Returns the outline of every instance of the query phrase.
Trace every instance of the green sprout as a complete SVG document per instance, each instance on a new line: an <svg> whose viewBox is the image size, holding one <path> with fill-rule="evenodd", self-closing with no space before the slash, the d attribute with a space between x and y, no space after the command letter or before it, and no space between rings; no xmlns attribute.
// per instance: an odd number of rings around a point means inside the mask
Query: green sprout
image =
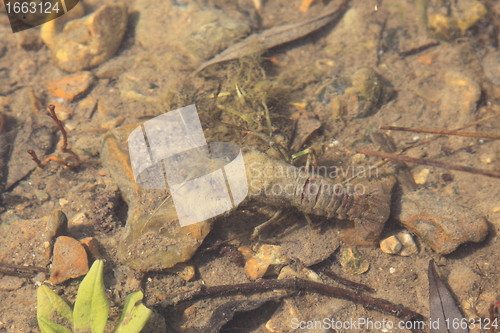
<svg viewBox="0 0 500 333"><path fill-rule="evenodd" d="M103 260L96 260L87 274L80 284L73 310L64 300L46 285L41 285L37 291L37 318L41 333L76 333L83 332L100 333L104 332L108 317L109 307L109 303L106 298L103 277ZM123 312L117 326L112 333L136 333L140 332L147 322L152 312L140 302L144 294L140 291L128 295L125 300ZM61 324L72 325L73 332Z"/></svg>

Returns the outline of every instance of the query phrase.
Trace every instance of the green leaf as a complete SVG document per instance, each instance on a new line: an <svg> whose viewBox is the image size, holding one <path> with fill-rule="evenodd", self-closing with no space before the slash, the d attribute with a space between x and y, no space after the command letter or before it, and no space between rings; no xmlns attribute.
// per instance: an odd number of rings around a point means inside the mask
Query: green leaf
<svg viewBox="0 0 500 333"><path fill-rule="evenodd" d="M136 333L140 332L147 322L152 312L152 311L142 304L137 304L138 301L142 300L144 294L140 291L130 294L126 297L123 311L117 327L112 333Z"/></svg>
<svg viewBox="0 0 500 333"><path fill-rule="evenodd" d="M105 290L103 280L103 260L96 260L87 274L80 284L74 307L73 317L74 321L74 333L82 332L103 333L105 328L108 316L109 308L109 304L106 298Z"/></svg>
<svg viewBox="0 0 500 333"><path fill-rule="evenodd" d="M55 323L44 317L39 317L38 320L39 327L42 333L71 333L71 331L65 327L62 326Z"/></svg>
<svg viewBox="0 0 500 333"><path fill-rule="evenodd" d="M72 324L72 311L70 306L58 295L47 286L42 284L37 290L37 318L40 328L43 333L48 332L60 332L59 330L53 331L55 328L47 324L48 323L58 326L63 327L50 321L54 317L54 312L63 318L67 319ZM43 325L42 320L45 320ZM43 330L45 326L46 330Z"/></svg>

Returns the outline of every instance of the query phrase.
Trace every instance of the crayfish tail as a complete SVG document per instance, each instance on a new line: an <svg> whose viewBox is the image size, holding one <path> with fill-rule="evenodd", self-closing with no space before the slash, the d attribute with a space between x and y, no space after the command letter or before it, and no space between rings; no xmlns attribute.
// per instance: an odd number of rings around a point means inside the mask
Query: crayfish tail
<svg viewBox="0 0 500 333"><path fill-rule="evenodd" d="M377 241L390 214L391 198L392 189L395 183L394 177L391 177L375 183L369 187L364 195L360 196L354 201L353 206L349 214L351 219L355 222L354 228L355 238L359 241L353 241L359 244L363 243L372 244Z"/></svg>

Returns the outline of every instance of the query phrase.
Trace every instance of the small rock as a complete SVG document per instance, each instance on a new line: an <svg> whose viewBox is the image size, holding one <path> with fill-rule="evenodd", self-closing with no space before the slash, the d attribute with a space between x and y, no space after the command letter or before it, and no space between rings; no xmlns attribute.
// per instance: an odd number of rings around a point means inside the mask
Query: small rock
<svg viewBox="0 0 500 333"><path fill-rule="evenodd" d="M194 279L196 272L195 267L191 265L185 265L182 269L175 273L185 281L190 281Z"/></svg>
<svg viewBox="0 0 500 333"><path fill-rule="evenodd" d="M400 217L401 223L413 233L417 235L436 252L440 254L448 254L452 252L460 245L467 242L480 242L488 235L488 225L483 217L476 213L457 204L449 198L425 192L412 192L404 195L402 201Z"/></svg>
<svg viewBox="0 0 500 333"><path fill-rule="evenodd" d="M86 237L88 238L81 239L80 242L84 247L87 252L92 259L95 260L103 259L103 257L100 252L99 247L100 249L100 245L98 241L95 237Z"/></svg>
<svg viewBox="0 0 500 333"><path fill-rule="evenodd" d="M426 183L427 181L428 176L430 172L431 171L427 168L424 168L419 172L413 175L415 176L413 177L416 184L420 184L421 185Z"/></svg>
<svg viewBox="0 0 500 333"><path fill-rule="evenodd" d="M389 254L398 254L402 249L402 245L401 243L396 236L393 235L385 239L380 242L380 247L383 252Z"/></svg>
<svg viewBox="0 0 500 333"><path fill-rule="evenodd" d="M82 97L87 93L94 82L94 77L92 73L87 71L83 71L78 73L68 76L60 80L55 81L47 83L47 87L51 94L57 97L66 99L70 101L73 101Z"/></svg>
<svg viewBox="0 0 500 333"><path fill-rule="evenodd" d="M477 104L481 96L481 87L475 80L459 72L450 71L445 74L445 82L446 86L443 92L439 109L439 119L435 120L444 128L453 128L462 126L476 120L475 116L477 108ZM466 138L460 137L450 137L450 145L454 145L461 146Z"/></svg>
<svg viewBox="0 0 500 333"><path fill-rule="evenodd" d="M331 84L325 87L320 94L319 98L322 103L331 103L334 115L341 115L347 112L353 112L352 116L356 118L369 116L374 114L380 108L394 97L395 92L388 82L371 68L367 67L362 67L357 70L349 77L339 77Z"/></svg>
<svg viewBox="0 0 500 333"><path fill-rule="evenodd" d="M39 190L35 190L34 193L36 198L42 203L48 200L49 200L50 197L48 193L44 191Z"/></svg>
<svg viewBox="0 0 500 333"><path fill-rule="evenodd" d="M87 220L87 216L85 212L79 212L69 219L69 225L71 226L75 226L84 224Z"/></svg>
<svg viewBox="0 0 500 333"><path fill-rule="evenodd" d="M247 260L245 267L245 272L248 278L253 281L264 276L272 274L276 274L278 269L288 262L289 260L281 254L280 247L272 245L262 245L258 250L255 255Z"/></svg>
<svg viewBox="0 0 500 333"><path fill-rule="evenodd" d="M349 247L341 251L340 264L345 270L351 274L361 274L366 272L369 268L369 262L363 259L361 255L355 248Z"/></svg>
<svg viewBox="0 0 500 333"><path fill-rule="evenodd" d="M402 249L399 255L404 256L409 256L418 253L418 249L414 241L412 236L409 233L405 232L401 232L396 235L397 239L398 238L402 245Z"/></svg>
<svg viewBox="0 0 500 333"><path fill-rule="evenodd" d="M121 125L125 119L124 117L120 116L113 119L102 124L101 127L104 129L110 130L115 128Z"/></svg>
<svg viewBox="0 0 500 333"><path fill-rule="evenodd" d="M5 276L1 278L0 279L0 290L7 291L13 291L18 289L21 288L25 281L25 279L13 276Z"/></svg>
<svg viewBox="0 0 500 333"><path fill-rule="evenodd" d="M59 200L59 204L62 206L64 206L68 204L69 202L68 200L64 198L60 198Z"/></svg>
<svg viewBox="0 0 500 333"><path fill-rule="evenodd" d="M126 29L127 21L127 9L125 4L120 3L109 5L105 5L92 14L85 17L68 22L61 33L57 30L56 26L51 24L42 31L42 38L47 45L52 51L54 55L56 65L60 68L68 72L75 72L91 68L99 65L113 56L116 52L121 43Z"/></svg>
<svg viewBox="0 0 500 333"><path fill-rule="evenodd" d="M56 240L54 247L53 263L51 269L51 275L49 279L49 282L54 285L59 284L71 278L79 277L84 275L89 271L87 254L84 247L76 240L70 237L64 236L60 236Z"/></svg>
<svg viewBox="0 0 500 333"><path fill-rule="evenodd" d="M50 243L57 233L63 233L67 227L67 219L63 212L56 211L51 214L40 219L28 220L17 220L10 225L4 224L0 225L0 262L10 263L20 265L29 265L45 267L49 264L51 255L51 248L43 245L47 242Z"/></svg>

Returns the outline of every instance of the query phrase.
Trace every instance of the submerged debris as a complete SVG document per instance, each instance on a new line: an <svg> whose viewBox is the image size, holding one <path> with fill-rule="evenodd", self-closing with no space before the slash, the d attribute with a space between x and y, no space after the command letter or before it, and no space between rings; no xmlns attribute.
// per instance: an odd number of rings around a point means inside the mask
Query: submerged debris
<svg viewBox="0 0 500 333"><path fill-rule="evenodd" d="M195 73L198 73L210 65L235 59L261 52L271 48L297 39L305 36L314 31L339 18L345 12L348 7L349 0L343 0L340 6L323 14L318 17L301 22L274 27L264 31L264 32L251 35L240 42L231 46L213 58L203 63L196 69Z"/></svg>
<svg viewBox="0 0 500 333"><path fill-rule="evenodd" d="M428 27L430 30L430 36L438 38L447 41L453 40L459 37L464 36L466 31L474 26L481 20L486 18L488 14L487 8L480 1L475 1L475 4L471 7L463 11L461 18L451 16L447 16L440 13L430 13L428 16Z"/></svg>
<svg viewBox="0 0 500 333"><path fill-rule="evenodd" d="M192 224L181 228L177 216L174 205L171 203L160 205L169 194L165 191L143 189L136 184L130 164L130 160L127 147L123 147L129 134L137 125L123 127L110 131L105 137L101 157L104 165L110 172L128 206L128 215L126 224L118 250L118 257L124 263L137 270L144 271L159 270L172 267L178 263L186 261L193 255L211 229L211 225L208 221Z"/></svg>
<svg viewBox="0 0 500 333"><path fill-rule="evenodd" d="M324 87L319 94L320 102L332 105L332 110L334 115L344 115L348 114L348 117L360 118L372 115L395 96L395 91L386 80L369 67L361 67L348 77L341 77L337 78L330 84Z"/></svg>
<svg viewBox="0 0 500 333"><path fill-rule="evenodd" d="M349 247L341 251L340 262L341 266L348 272L351 274L362 274L368 271L370 265L368 261L364 260L359 252L355 248Z"/></svg>

